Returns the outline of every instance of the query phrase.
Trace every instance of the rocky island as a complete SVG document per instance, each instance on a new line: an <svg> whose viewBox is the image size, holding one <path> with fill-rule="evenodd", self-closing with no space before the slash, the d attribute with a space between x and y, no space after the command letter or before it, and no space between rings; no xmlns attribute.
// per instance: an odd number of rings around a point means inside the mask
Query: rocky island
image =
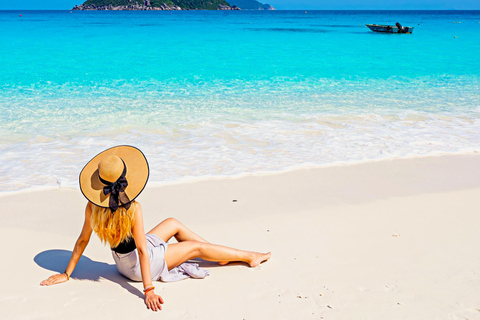
<svg viewBox="0 0 480 320"><path fill-rule="evenodd" d="M76 5L72 10L243 10L275 10L275 8L268 4L263 4L255 0L234 0L227 2L224 0L211 0L207 2L202 0L87 0L80 6Z"/></svg>
<svg viewBox="0 0 480 320"><path fill-rule="evenodd" d="M211 0L207 1L199 0L87 0L81 6L76 5L72 10L242 10L238 7L230 4L224 0Z"/></svg>
<svg viewBox="0 0 480 320"><path fill-rule="evenodd" d="M223 0L211 0L207 2L200 0L87 0L80 6L76 5L72 10L241 10L237 7L228 5L230 4Z"/></svg>

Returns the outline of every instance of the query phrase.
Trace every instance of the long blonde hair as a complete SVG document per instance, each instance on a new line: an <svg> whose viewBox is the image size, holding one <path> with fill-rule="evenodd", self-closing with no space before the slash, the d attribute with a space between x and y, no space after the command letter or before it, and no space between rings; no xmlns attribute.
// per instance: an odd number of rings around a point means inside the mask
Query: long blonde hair
<svg viewBox="0 0 480 320"><path fill-rule="evenodd" d="M111 248L115 248L124 240L129 237L132 237L132 230L134 223L134 214L136 206L136 202L132 201L129 209L128 210L123 207L119 207L113 214L109 208L102 208L92 203L91 227L95 232L103 243L108 243Z"/></svg>

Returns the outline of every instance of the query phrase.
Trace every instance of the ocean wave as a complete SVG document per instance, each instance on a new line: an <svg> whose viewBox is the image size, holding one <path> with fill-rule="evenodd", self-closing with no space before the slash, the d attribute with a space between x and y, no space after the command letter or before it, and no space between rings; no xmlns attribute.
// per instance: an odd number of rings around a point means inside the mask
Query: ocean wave
<svg viewBox="0 0 480 320"><path fill-rule="evenodd" d="M292 167L321 165L430 154L480 151L480 102L478 97L479 81L471 77L445 77L414 79L396 79L360 81L321 79L306 81L279 78L266 82L205 82L201 84L148 82L132 83L121 81L113 83L96 84L92 87L67 84L42 83L29 88L14 86L3 88L0 103L0 119L4 125L0 129L0 191L53 186L76 186L79 171L88 160L103 149L120 144L136 145L144 151L150 162L152 183L171 182L189 178L212 176L231 176L248 173L281 171Z"/></svg>

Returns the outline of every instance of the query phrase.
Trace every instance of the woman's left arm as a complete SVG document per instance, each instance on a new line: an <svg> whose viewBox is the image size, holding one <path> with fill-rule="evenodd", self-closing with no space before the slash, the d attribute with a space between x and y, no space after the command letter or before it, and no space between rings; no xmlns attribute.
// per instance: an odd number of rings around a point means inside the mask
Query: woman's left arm
<svg viewBox="0 0 480 320"><path fill-rule="evenodd" d="M143 217L142 211L140 203L137 202L134 215L134 225L132 230L135 243L138 253L145 296L145 303L150 310L156 311L161 310L161 304L163 303L163 299L159 296L154 293L154 289L151 278L151 272L150 265L149 256L146 243L146 239L144 230Z"/></svg>

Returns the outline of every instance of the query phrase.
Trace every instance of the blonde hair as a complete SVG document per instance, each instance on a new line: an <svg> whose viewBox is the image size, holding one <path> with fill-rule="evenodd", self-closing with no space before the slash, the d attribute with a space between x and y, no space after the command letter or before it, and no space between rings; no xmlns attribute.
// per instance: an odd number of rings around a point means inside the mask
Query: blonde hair
<svg viewBox="0 0 480 320"><path fill-rule="evenodd" d="M103 243L108 243L111 248L115 248L124 240L129 237L132 237L132 230L134 223L134 214L136 206L136 202L132 201L129 209L128 210L123 207L119 207L113 214L109 208L102 208L92 203L91 227L95 232Z"/></svg>

